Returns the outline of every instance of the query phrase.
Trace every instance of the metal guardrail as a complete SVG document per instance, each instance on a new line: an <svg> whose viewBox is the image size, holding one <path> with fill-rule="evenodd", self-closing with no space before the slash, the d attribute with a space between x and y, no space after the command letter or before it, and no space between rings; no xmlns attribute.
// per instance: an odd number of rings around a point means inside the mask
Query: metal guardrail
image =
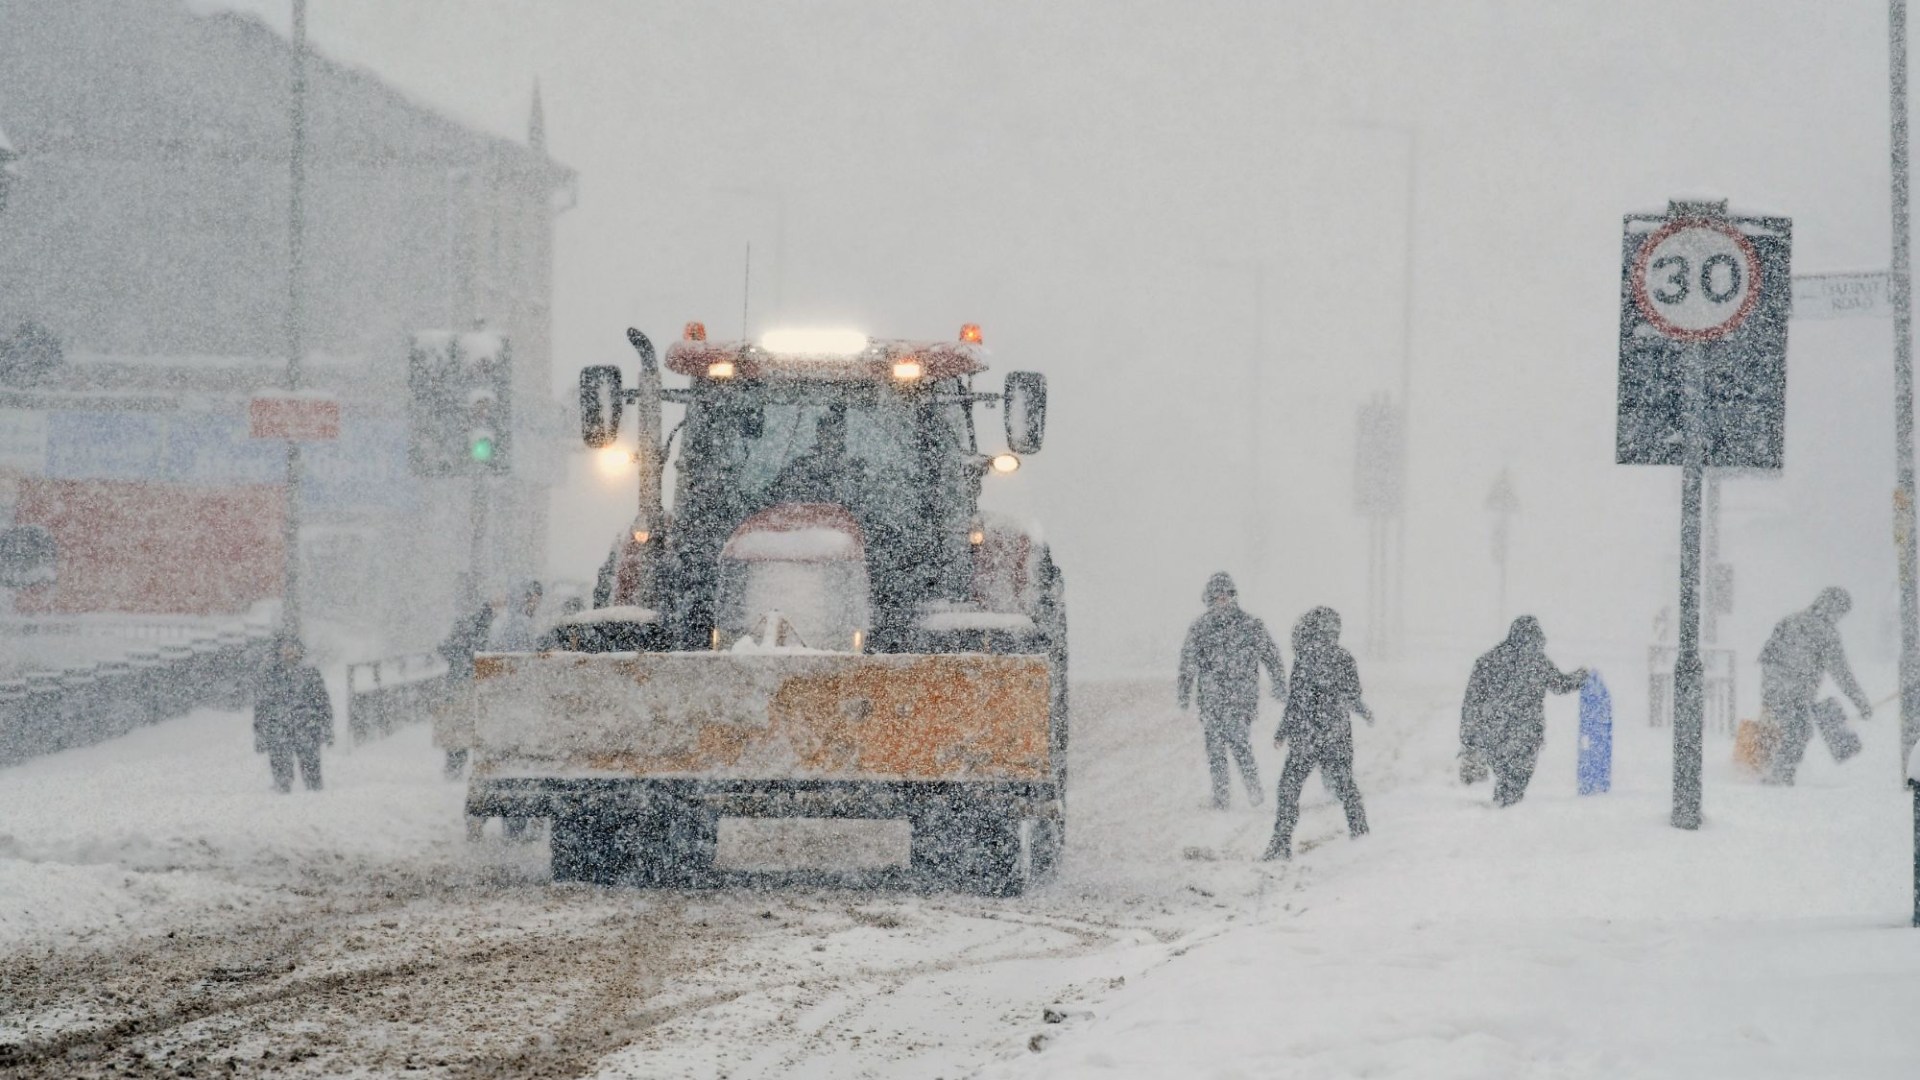
<svg viewBox="0 0 1920 1080"><path fill-rule="evenodd" d="M425 720L445 701L451 689L447 662L437 654L418 653L347 665L347 719L352 742L358 744L384 737L405 724Z"/></svg>
<svg viewBox="0 0 1920 1080"><path fill-rule="evenodd" d="M157 648L129 652L119 659L24 673L23 677L0 680L0 766L61 750L94 744L202 707L238 709L252 701L254 674L266 661L272 630L264 625L249 625L245 629L174 638Z"/></svg>
<svg viewBox="0 0 1920 1080"><path fill-rule="evenodd" d="M1704 727L1708 731L1729 735L1735 734L1738 721L1736 686L1736 655L1731 649L1702 649L1701 655L1704 672ZM1676 646L1654 645L1649 648L1649 687L1648 714L1650 727L1662 728L1671 726L1673 711L1673 679L1678 650Z"/></svg>

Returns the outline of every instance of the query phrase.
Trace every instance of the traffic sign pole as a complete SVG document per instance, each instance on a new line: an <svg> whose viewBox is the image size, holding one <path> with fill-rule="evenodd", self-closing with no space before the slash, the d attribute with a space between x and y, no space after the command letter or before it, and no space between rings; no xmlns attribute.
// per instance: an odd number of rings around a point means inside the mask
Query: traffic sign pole
<svg viewBox="0 0 1920 1080"><path fill-rule="evenodd" d="M1621 464L1679 465L1683 469L1679 572L1679 644L1674 673L1672 826L1692 831L1702 825L1702 775L1705 692L1701 651L1705 492L1708 468L1780 469L1784 458L1786 333L1791 297L1791 219L1729 215L1724 201L1673 200L1663 216L1629 215L1623 233L1619 405L1616 458Z"/></svg>
<svg viewBox="0 0 1920 1080"><path fill-rule="evenodd" d="M1683 829L1697 830L1701 823L1704 710L1703 665L1699 647L1702 532L1702 498L1705 452L1705 348L1697 343L1687 346L1685 368L1685 458L1683 466L1680 547L1679 643L1674 678L1672 826Z"/></svg>

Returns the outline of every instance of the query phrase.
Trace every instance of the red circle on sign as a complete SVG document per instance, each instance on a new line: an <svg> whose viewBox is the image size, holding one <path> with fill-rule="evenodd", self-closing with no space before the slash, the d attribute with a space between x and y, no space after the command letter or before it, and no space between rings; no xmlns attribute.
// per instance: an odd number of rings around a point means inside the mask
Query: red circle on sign
<svg viewBox="0 0 1920 1080"><path fill-rule="evenodd" d="M1645 320L1664 336L1681 341L1696 342L1712 341L1726 336L1742 325L1757 303L1762 287L1762 277L1760 260L1749 239L1729 222L1702 218L1672 220L1647 237L1636 254L1631 273L1631 289L1636 306ZM1724 322L1716 326L1702 329L1691 329L1677 325L1660 313L1646 290L1646 276L1652 252L1664 241L1679 232L1691 228L1707 228L1731 238L1745 261L1750 285L1738 309Z"/></svg>

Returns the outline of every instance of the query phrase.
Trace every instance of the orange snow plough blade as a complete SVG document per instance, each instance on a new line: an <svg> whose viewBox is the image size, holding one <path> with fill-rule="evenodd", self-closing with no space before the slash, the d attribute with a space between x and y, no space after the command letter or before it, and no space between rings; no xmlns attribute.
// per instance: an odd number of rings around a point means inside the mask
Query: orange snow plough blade
<svg viewBox="0 0 1920 1080"><path fill-rule="evenodd" d="M1040 656L984 655L745 654L718 653L497 655L478 657L471 701L476 777L498 774L761 780L1041 781L1051 779L1048 666Z"/></svg>

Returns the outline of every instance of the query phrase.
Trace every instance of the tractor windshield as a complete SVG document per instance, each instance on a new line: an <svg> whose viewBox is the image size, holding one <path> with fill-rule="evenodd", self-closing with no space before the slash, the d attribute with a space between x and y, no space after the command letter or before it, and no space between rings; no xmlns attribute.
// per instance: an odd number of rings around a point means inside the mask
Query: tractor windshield
<svg viewBox="0 0 1920 1080"><path fill-rule="evenodd" d="M826 384L760 388L689 405L689 451L695 451L717 487L739 499L743 511L784 503L815 502L841 504L863 519L925 520L927 498L947 503L961 493L953 484L964 472L961 459L973 449L965 405L929 403L885 390Z"/></svg>
<svg viewBox="0 0 1920 1080"><path fill-rule="evenodd" d="M784 504L832 504L849 511L864 535L880 644L889 626L925 599L961 595L971 580L967 528L975 512L980 477L964 383L957 377L907 394L886 386L794 381L732 387L689 402L675 501L675 559L688 575L705 576L717 568L722 544L747 517ZM696 615L690 623L705 630L707 615ZM706 595L706 588L689 583L690 592Z"/></svg>

